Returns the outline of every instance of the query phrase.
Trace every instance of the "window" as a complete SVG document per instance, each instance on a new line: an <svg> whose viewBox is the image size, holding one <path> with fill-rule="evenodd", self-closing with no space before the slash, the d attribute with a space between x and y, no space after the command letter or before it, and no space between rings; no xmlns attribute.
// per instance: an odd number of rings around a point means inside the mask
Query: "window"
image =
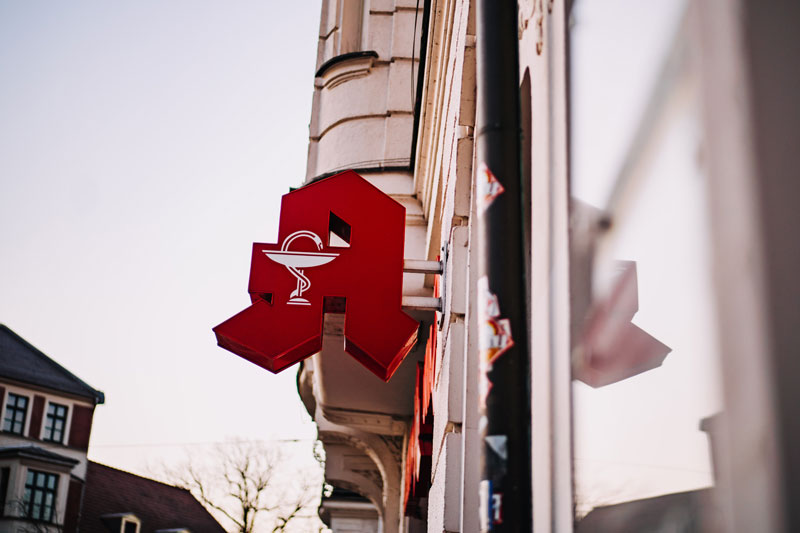
<svg viewBox="0 0 800 533"><path fill-rule="evenodd" d="M363 0L351 0L342 2L339 7L340 11L339 16L339 54L355 52L361 50L362 28L362 21L364 14Z"/></svg>
<svg viewBox="0 0 800 533"><path fill-rule="evenodd" d="M64 433L66 422L67 410L66 406L54 403L50 403L48 406L44 431L43 440L51 441L59 443L63 442Z"/></svg>
<svg viewBox="0 0 800 533"><path fill-rule="evenodd" d="M322 62L337 56L364 50L363 43L365 19L369 14L365 8L363 0L327 0L323 5L323 11L321 23L321 31L325 37L323 47Z"/></svg>
<svg viewBox="0 0 800 533"><path fill-rule="evenodd" d="M23 501L27 514L27 518L52 522L54 515L55 504L58 482L58 475L34 470L28 470Z"/></svg>
<svg viewBox="0 0 800 533"><path fill-rule="evenodd" d="M123 519L121 529L121 533L139 533L139 524L137 521L128 519Z"/></svg>
<svg viewBox="0 0 800 533"><path fill-rule="evenodd" d="M3 426L3 431L19 434L23 433L26 420L28 401L27 397L11 393L9 393L6 405L6 411Z"/></svg>
<svg viewBox="0 0 800 533"><path fill-rule="evenodd" d="M704 140L700 79L690 54L694 48L690 20L682 15L690 2L666 0L648 3L646 10L634 0L617 1L614 8L583 0L575 4L571 46L574 86L572 194L600 214L590 237L593 247L583 283L591 305L573 319L576 326L573 349L573 464L577 531L614 532L627 528L636 531L714 529L719 508L707 503L716 499L717 423L724 409L717 315L711 264L712 235L708 215L708 181L701 154ZM612 57L598 70L597 60Z"/></svg>

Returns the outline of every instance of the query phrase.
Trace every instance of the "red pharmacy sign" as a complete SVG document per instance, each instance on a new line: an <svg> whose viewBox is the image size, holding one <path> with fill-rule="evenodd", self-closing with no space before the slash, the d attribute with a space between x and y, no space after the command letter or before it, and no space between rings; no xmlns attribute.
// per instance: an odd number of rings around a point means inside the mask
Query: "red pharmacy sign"
<svg viewBox="0 0 800 533"><path fill-rule="evenodd" d="M418 323L401 310L405 221L405 208L353 171L348 171L305 186L282 196L278 244L253 244L249 289L251 306L214 328L219 346L275 373L318 352L322 347L323 313L331 311L344 312L344 349L380 378L387 382L416 341Z"/></svg>

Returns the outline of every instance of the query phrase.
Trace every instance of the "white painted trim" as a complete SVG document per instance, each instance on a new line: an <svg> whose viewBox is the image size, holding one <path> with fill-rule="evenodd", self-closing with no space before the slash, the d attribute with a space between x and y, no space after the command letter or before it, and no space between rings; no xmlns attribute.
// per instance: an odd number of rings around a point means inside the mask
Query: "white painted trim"
<svg viewBox="0 0 800 533"><path fill-rule="evenodd" d="M47 395L45 399L39 436L39 440L52 444L60 444L65 446L69 446L69 432L71 428L71 423L74 405L71 401L65 401L60 398L54 397ZM61 442L44 439L44 432L46 424L48 409L51 404L65 406L67 410L65 423Z"/></svg>
<svg viewBox="0 0 800 533"><path fill-rule="evenodd" d="M2 401L2 408L0 411L0 434L19 435L15 433L2 432L4 425L8 395L10 393L27 397L28 399L27 409L23 431L21 436L27 437L29 433L30 424L33 402L33 392L27 389L17 387L2 383L1 385L6 389Z"/></svg>
<svg viewBox="0 0 800 533"><path fill-rule="evenodd" d="M137 516L132 514L122 517L120 524L120 529L119 533L125 533L125 527L126 523L132 523L136 525L135 533L140 533L141 529L141 522Z"/></svg>
<svg viewBox="0 0 800 533"><path fill-rule="evenodd" d="M39 436L36 440L45 444L57 446L61 445L67 447L70 445L69 438L69 433L71 429L72 416L75 406L81 406L91 408L95 406L88 402L77 401L71 398L6 383L0 381L0 386L4 387L7 393L11 393L20 395L28 398L28 407L26 415L25 425L22 436L28 439L30 434L33 404L35 396L42 396L45 400L39 430ZM63 405L67 407L67 413L64 431L64 436L61 443L45 440L43 439L48 406L52 403ZM2 399L2 406L0 409L0 429L2 429L2 423L5 419L7 398L7 394ZM17 435L10 433L4 433L8 435Z"/></svg>

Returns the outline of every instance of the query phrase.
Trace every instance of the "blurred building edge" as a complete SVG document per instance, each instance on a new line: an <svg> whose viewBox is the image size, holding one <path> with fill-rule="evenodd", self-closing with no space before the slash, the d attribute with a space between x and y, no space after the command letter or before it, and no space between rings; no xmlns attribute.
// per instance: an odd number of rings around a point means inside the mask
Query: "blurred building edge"
<svg viewBox="0 0 800 533"><path fill-rule="evenodd" d="M724 526L720 521L721 512L718 508L718 497L713 487L684 492L674 493L609 505L598 505L576 522L574 532L579 533L612 532L619 533L636 533L648 531L675 531L696 532L705 531L712 532L725 531ZM715 442L718 437L715 433L718 424L719 414L701 420L700 429L707 433L711 457L716 461L719 452L715 450ZM717 464L713 464L714 477L716 481Z"/></svg>
<svg viewBox="0 0 800 533"><path fill-rule="evenodd" d="M622 503L596 507L578 522L575 529L575 533L589 533L603 531L613 531L619 533L637 533L651 531L709 531L708 525L703 523L704 507L714 504L710 488L701 490L670 494Z"/></svg>
<svg viewBox="0 0 800 533"><path fill-rule="evenodd" d="M405 259L444 260L444 275L405 274L403 296L442 296L442 312L414 314L421 324L418 343L388 383L383 383L343 351L342 315L326 314L323 350L300 365L298 392L317 425L326 453L325 478L335 491L321 506L321 516L335 531L444 532L481 530L479 396L476 169L476 0L323 0L309 137L307 183L351 168L406 207ZM800 460L799 404L800 303L797 274L800 270L796 228L800 228L798 161L800 75L793 51L800 51L800 33L795 31L800 4L788 2L762 10L754 0L690 2L679 40L664 59L666 78L680 78L687 68L686 51L692 51L692 80L703 109L709 205L714 288L723 370L724 411L714 422L713 450L720 488L695 494L679 493L599 508L576 528L584 532L598 516L611 514L645 522L734 531L797 531L800 526ZM501 30L518 36L521 120L523 232L528 279L518 281L529 312L531 417L517 422L531 428L533 523L498 525L508 531L574 531L572 379L594 368L580 340L588 311L596 304L592 284L597 241L612 225L605 212L586 222L570 198L568 40L571 2L519 0L518 28ZM635 344L629 337L605 339L606 333L633 331L629 312L620 321L601 321L599 331L610 349L600 352L614 371L587 380L599 387L657 369L671 348L654 337ZM640 157L674 85L656 86L629 157ZM654 346L648 359L618 370L619 344ZM632 168L625 168L611 201L629 200L622 208L638 204ZM715 526L696 519L702 511L721 516ZM355 508L342 490L362 495ZM698 505L697 495L714 499L713 505ZM367 502L375 508L374 516L364 512Z"/></svg>
<svg viewBox="0 0 800 533"><path fill-rule="evenodd" d="M104 394L88 385L5 326L0 323L0 400L2 407L0 434L0 533L39 532L149 533L159 531L225 532L222 528L188 491L89 461L87 455L95 406L104 403Z"/></svg>

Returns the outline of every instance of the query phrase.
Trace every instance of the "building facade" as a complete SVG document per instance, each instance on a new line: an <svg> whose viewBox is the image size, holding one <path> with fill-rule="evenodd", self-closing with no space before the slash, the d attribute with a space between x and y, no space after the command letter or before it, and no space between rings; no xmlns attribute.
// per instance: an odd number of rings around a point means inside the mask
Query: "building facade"
<svg viewBox="0 0 800 533"><path fill-rule="evenodd" d="M797 367L800 257L794 233L799 226L796 139L800 138L800 74L790 52L800 49L798 6L780 1L762 9L753 1L717 2L612 2L527 0L511 3L513 22L500 26L487 19L497 3L472 0L323 0L310 135L307 184L351 168L406 208L405 260L441 261L441 269L404 274L403 295L440 298L438 307L406 310L420 322L418 342L389 382L383 383L344 352L341 315L327 313L322 351L303 363L298 375L299 394L316 422L326 453L326 480L335 489L323 503L323 516L335 531L707 531L791 531L800 524L794 496L798 489ZM509 205L518 205L521 237L487 234L507 247L521 245L521 278L513 280L524 307L523 325L510 329L483 308L487 206L509 186L508 179L519 180ZM517 80L507 101L516 101L519 165L515 176L493 174L481 143L496 125L488 121L494 80L486 72L502 72ZM505 435L486 434L487 398L503 385L491 381L491 368L515 341L525 363L522 388L513 395L512 424L529 435L525 451L506 443ZM528 466L523 492L529 517L521 522L502 505L511 495L491 491L485 468L494 453L505 461L517 453ZM492 56L488 45L497 37L513 40L513 54ZM486 324L495 326L493 344L486 344Z"/></svg>
<svg viewBox="0 0 800 533"><path fill-rule="evenodd" d="M0 324L0 400L2 407L2 428L0 432L0 533L73 533L77 532L116 533L199 532L224 533L224 529L188 491L90 461L87 456L95 407L106 400L103 393L91 387L4 325Z"/></svg>
<svg viewBox="0 0 800 533"><path fill-rule="evenodd" d="M0 446L0 490L3 508L0 530L11 532L31 530L31 523L44 530L51 524L73 531L77 527L88 462L87 455L94 408L105 401L103 393L92 388L31 345L4 325L0 325L0 392L2 396L3 420Z"/></svg>

